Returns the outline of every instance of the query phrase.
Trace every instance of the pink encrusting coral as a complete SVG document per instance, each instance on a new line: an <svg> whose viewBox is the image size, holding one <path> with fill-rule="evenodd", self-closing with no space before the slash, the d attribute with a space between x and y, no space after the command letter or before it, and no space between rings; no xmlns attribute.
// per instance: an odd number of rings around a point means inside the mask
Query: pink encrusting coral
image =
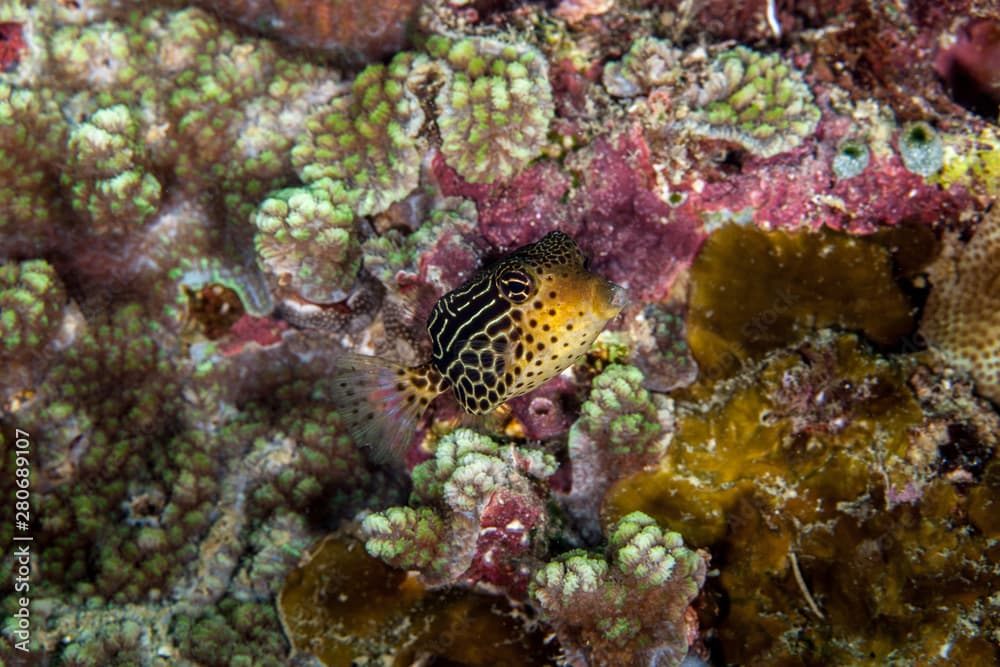
<svg viewBox="0 0 1000 667"><path fill-rule="evenodd" d="M832 165L837 153L837 141L827 141L809 150L805 148L766 160L747 156L737 172L716 173L707 181L703 172L676 188L688 197L679 210L692 215L699 215L707 221L721 215L723 221L744 210L748 220L765 228L795 229L828 227L853 233L871 233L885 226L896 225L904 221L930 225L941 221L948 211L958 210L973 203L966 189L947 190L906 169L898 155L873 155L867 167L859 177L842 179L837 177Z"/></svg>
<svg viewBox="0 0 1000 667"><path fill-rule="evenodd" d="M590 259L592 269L629 289L630 298L651 301L665 297L678 273L689 265L704 238L700 222L691 210L673 209L652 190L653 172L645 139L635 130L616 139L601 138L588 148L582 162L583 180L578 186L552 162L540 162L506 184L490 188L464 183L440 160L434 162L435 173L445 193L469 197L476 201L479 212L479 228L484 237L499 247L515 247L539 237L554 229L560 229L580 239L581 248Z"/></svg>
<svg viewBox="0 0 1000 667"><path fill-rule="evenodd" d="M22 51L26 45L22 34L23 26L20 22L12 21L0 22L0 70L7 71L14 69L20 61Z"/></svg>

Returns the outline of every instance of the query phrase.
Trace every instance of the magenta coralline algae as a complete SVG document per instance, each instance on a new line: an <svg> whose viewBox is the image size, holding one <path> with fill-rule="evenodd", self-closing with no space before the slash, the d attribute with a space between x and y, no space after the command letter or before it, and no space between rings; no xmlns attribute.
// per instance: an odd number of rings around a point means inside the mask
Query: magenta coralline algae
<svg viewBox="0 0 1000 667"><path fill-rule="evenodd" d="M704 238L699 220L688 211L673 208L650 189L653 173L647 146L641 134L631 133L614 139L598 139L583 160L583 182L575 187L565 173L550 163L543 163L530 168L507 184L491 188L462 183L442 162L434 164L444 192L474 198L480 211L479 226L484 237L499 247L514 247L554 229L561 229L578 238L594 269L627 288L631 298L652 301L666 296L678 272L689 264ZM657 267L652 275L649 267Z"/></svg>

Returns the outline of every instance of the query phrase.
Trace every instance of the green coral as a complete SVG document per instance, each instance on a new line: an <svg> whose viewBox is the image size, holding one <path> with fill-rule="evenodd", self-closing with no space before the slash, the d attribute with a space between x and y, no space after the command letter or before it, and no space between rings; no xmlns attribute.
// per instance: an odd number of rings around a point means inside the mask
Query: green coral
<svg viewBox="0 0 1000 667"><path fill-rule="evenodd" d="M252 665L262 667L281 667L287 664L288 646L283 634L276 609L271 602L238 601L232 597L221 600L217 607L198 614L178 614L171 621L170 634L176 641L181 656L206 667L231 667L235 665Z"/></svg>
<svg viewBox="0 0 1000 667"><path fill-rule="evenodd" d="M793 149L814 133L821 114L801 73L776 54L762 54L741 45L717 55L705 83L694 93L691 102L693 109L688 125L694 133L717 139L732 141L765 158Z"/></svg>
<svg viewBox="0 0 1000 667"><path fill-rule="evenodd" d="M131 620L124 620L119 623L96 627L83 627L65 642L58 655L58 664L65 667L130 667L144 662L145 651L143 646L144 640L148 640L148 630Z"/></svg>
<svg viewBox="0 0 1000 667"><path fill-rule="evenodd" d="M312 107L326 103L336 90L337 76L334 71L280 55L273 44L265 40L247 38L219 26L217 20L198 9L173 14L160 44L165 68L174 82L167 95L164 114L172 126L169 155L181 187L197 198L212 194L205 184L222 189L221 199L227 213L234 221L246 221L265 194L287 182L292 171L290 154L295 136L300 133ZM168 28L177 23L176 35Z"/></svg>
<svg viewBox="0 0 1000 667"><path fill-rule="evenodd" d="M648 664L654 656L656 664L679 665L688 652L685 611L700 589L706 575L706 560L699 552L686 548L680 534L664 531L646 513L634 512L623 517L609 528L609 539L605 557L581 550L573 550L546 564L535 573L529 592L532 599L540 607L543 619L552 624L564 649L582 651L593 664Z"/></svg>
<svg viewBox="0 0 1000 667"><path fill-rule="evenodd" d="M419 569L427 582L438 583L453 581L470 566L482 511L498 491L506 494L511 503L516 496L525 506L537 506L541 501L533 487L532 480L548 478L556 471L557 464L553 457L527 448L501 447L489 437L467 429L459 429L443 437L438 443L434 458L417 465L412 471L413 487L410 507L396 507L366 516L362 528L369 553L392 565Z"/></svg>
<svg viewBox="0 0 1000 667"><path fill-rule="evenodd" d="M384 234L367 239L362 243L365 269L384 285L389 292L400 293L398 277L402 272L406 277L415 279L420 276L419 257L442 252L445 247L459 251L470 244L468 240L478 234L477 213L474 203L469 199L452 198L430 212L427 220L414 232L404 237L392 230ZM447 292L446 284L442 282L439 286Z"/></svg>
<svg viewBox="0 0 1000 667"><path fill-rule="evenodd" d="M160 182L146 167L143 145L138 136L138 125L129 108L123 105L117 105L96 111L87 122L72 129L68 140L69 158L62 180L70 195L70 203L96 234L106 234L113 231L128 231L143 224L157 211L161 196Z"/></svg>
<svg viewBox="0 0 1000 667"><path fill-rule="evenodd" d="M371 65L359 74L352 84L350 95L337 98L327 107L320 109L307 121L304 134L299 137L292 151L292 161L301 178L307 183L327 179L340 180L355 197L355 210L360 215L378 214L406 196L417 186L423 143L418 134L423 125L424 115L419 100L408 88L407 79L412 69L418 65L420 57L410 53L398 54L388 65Z"/></svg>
<svg viewBox="0 0 1000 667"><path fill-rule="evenodd" d="M670 41L650 36L644 36L635 40L621 60L608 63L603 70L603 83L608 92L617 97L634 97L647 94L656 87L671 86L679 82L684 71L680 62L683 54L680 50L673 47Z"/></svg>
<svg viewBox="0 0 1000 667"><path fill-rule="evenodd" d="M50 37L49 46L53 74L65 87L81 91L78 101L86 109L111 106L120 103L148 108L154 100L158 90L152 71L152 65L156 60L156 42L150 39L136 16L121 23L106 21L82 25L66 25L55 30Z"/></svg>
<svg viewBox="0 0 1000 667"><path fill-rule="evenodd" d="M444 437L438 443L434 458L415 466L411 474L414 486L413 493L414 497L425 502L432 502L445 495L445 486L461 465L468 464L472 458L480 463L491 460L498 460L499 450L497 443L487 436L467 429L458 429Z"/></svg>
<svg viewBox="0 0 1000 667"><path fill-rule="evenodd" d="M177 371L170 359L171 348L164 344L163 329L148 320L140 307L130 303L112 314L106 321L91 323L70 346L57 355L44 381L37 387L41 400L29 404L19 416L36 434L39 445L39 477L46 491L38 495L38 514L45 517L36 540L42 552L41 569L45 584L38 591L61 592L132 599L162 580L168 564L161 558L142 558L144 548L155 553L165 536L148 530L139 541L127 538L130 529L120 522L122 504L130 495L131 486L145 475L151 451L159 451L168 438L166 432L176 414L178 403Z"/></svg>
<svg viewBox="0 0 1000 667"><path fill-rule="evenodd" d="M670 438L660 421L659 411L650 394L643 386L644 374L636 367L612 363L594 378L590 395L581 407L580 416L570 428L568 440L569 455L571 460L572 486L565 499L567 511L577 520L579 529L586 539L596 539L602 530L597 518L600 514L600 506L607 490L615 481L626 475L659 461Z"/></svg>
<svg viewBox="0 0 1000 667"><path fill-rule="evenodd" d="M18 263L8 263L0 265L0 338L3 342L0 348L0 358L16 360L23 359L32 352L39 352L55 333L60 325L67 298L64 286L53 268L43 260L30 260Z"/></svg>
<svg viewBox="0 0 1000 667"><path fill-rule="evenodd" d="M438 514L430 508L393 507L383 512L370 515L363 521L362 528L367 537L365 547L369 554L394 567L405 569L416 569L438 575L446 573L453 555L448 548L448 527Z"/></svg>
<svg viewBox="0 0 1000 667"><path fill-rule="evenodd" d="M657 444L663 428L657 420L657 412L648 392L642 387L643 375L637 368L613 363L594 379L592 389L587 401L583 405L577 426L594 440L600 443L614 456L649 456L655 458L663 449Z"/></svg>
<svg viewBox="0 0 1000 667"><path fill-rule="evenodd" d="M351 196L344 188L342 182L325 179L308 187L290 188L273 193L261 204L254 217L257 232L255 242L260 266L277 285L291 288L310 301L322 303L344 300L361 267L361 254Z"/></svg>
<svg viewBox="0 0 1000 667"><path fill-rule="evenodd" d="M51 175L57 172L56 165L62 156L66 127L50 94L40 91L13 87L0 81L0 232L8 242L25 237L32 248L43 239L45 227L58 219L58 202L54 180Z"/></svg>
<svg viewBox="0 0 1000 667"><path fill-rule="evenodd" d="M509 179L541 153L554 112L546 62L542 54L531 47L482 38L449 39L434 36L428 41L427 50L439 60L446 72L443 84L436 98L438 127L441 137L441 150L447 162L467 181L483 183Z"/></svg>
<svg viewBox="0 0 1000 667"><path fill-rule="evenodd" d="M698 368L687 342L686 327L686 309L677 305L651 304L643 308L642 317L634 319L632 332L633 342L632 360L644 375L643 386L655 392L667 392L687 385L694 381L698 373Z"/></svg>
<svg viewBox="0 0 1000 667"><path fill-rule="evenodd" d="M275 391L276 400L299 403L295 408L283 410L273 416L266 433L256 438L246 460L259 471L254 488L249 491L249 509L252 514L259 515L282 509L314 514L322 512L333 513L347 505L360 503L371 479L360 452L348 435L338 415L320 402L301 398L310 394L313 388L302 382L291 382ZM315 391L322 392L325 380L315 384Z"/></svg>

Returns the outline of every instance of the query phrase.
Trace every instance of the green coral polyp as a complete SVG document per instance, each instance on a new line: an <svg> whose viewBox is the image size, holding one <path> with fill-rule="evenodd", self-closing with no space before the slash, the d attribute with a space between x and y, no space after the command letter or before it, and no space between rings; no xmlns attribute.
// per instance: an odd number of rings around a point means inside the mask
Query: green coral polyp
<svg viewBox="0 0 1000 667"><path fill-rule="evenodd" d="M511 178L541 152L554 111L545 63L530 47L509 45L484 38L462 39L450 47L446 60L441 63L446 72L443 85L435 100L438 109L437 122L442 141L441 150L447 162L467 181L488 183ZM435 45L431 51L440 53L440 45Z"/></svg>
<svg viewBox="0 0 1000 667"><path fill-rule="evenodd" d="M409 507L395 507L367 516L362 523L368 553L394 566L419 570L428 583L452 582L470 566L473 554L465 545L476 540L479 513L496 491L502 491L533 505L540 502L529 479L545 479L556 471L557 464L553 456L525 448L501 447L488 437L466 429L459 429L445 436L438 442L434 458L417 465L412 471L413 490Z"/></svg>
<svg viewBox="0 0 1000 667"><path fill-rule="evenodd" d="M53 267L43 260L30 260L25 262L0 264L0 337L3 341L3 355L15 360L19 356L39 352L38 346L52 338L60 325L62 311L66 304L67 294Z"/></svg>
<svg viewBox="0 0 1000 667"><path fill-rule="evenodd" d="M642 387L643 375L636 367L612 364L595 378L590 396L581 408L581 416L577 424L597 442L607 442L608 451L617 456L637 455L655 457L660 450L658 442L662 429L656 417L656 410L647 391Z"/></svg>
<svg viewBox="0 0 1000 667"><path fill-rule="evenodd" d="M417 185L423 142L419 134L425 118L418 99L407 89L406 80L420 59L412 53L403 53L396 56L389 65L371 65L355 78L350 95L338 98L316 113L306 122L305 133L299 137L292 151L292 162L302 179L309 185L325 178L343 181L346 188L357 193L354 209L358 215L373 215L381 212L410 193Z"/></svg>
<svg viewBox="0 0 1000 667"><path fill-rule="evenodd" d="M684 618L685 611L704 581L706 566L704 558L697 552L686 548L680 535L663 531L652 518L641 512L631 512L609 527L610 536L604 556L580 550L569 551L543 566L535 574L528 594L539 607L544 620L557 621L556 630L565 650L571 646L586 653L591 664L656 664L659 659L677 665L687 652Z"/></svg>
<svg viewBox="0 0 1000 667"><path fill-rule="evenodd" d="M687 126L694 133L713 138L736 142L756 154L766 158L793 149L814 133L821 115L811 92L804 82L801 73L782 61L778 54L762 54L741 46L719 54L712 69L720 79L707 84L704 90L689 95L694 108Z"/></svg>
<svg viewBox="0 0 1000 667"><path fill-rule="evenodd" d="M355 219L352 205L358 195L345 190L342 183L323 180L307 188L291 188L275 192L262 203L254 217L257 232L255 244L261 269L279 284L291 287L308 300L322 303L342 300L353 283L360 268L361 250L355 229Z"/></svg>
<svg viewBox="0 0 1000 667"><path fill-rule="evenodd" d="M138 124L130 109L122 104L94 111L89 121L73 129L68 140L69 160L62 179L72 194L71 203L76 210L95 227L96 232L124 232L147 221L158 209L162 193L160 183L146 167L143 146L138 136Z"/></svg>

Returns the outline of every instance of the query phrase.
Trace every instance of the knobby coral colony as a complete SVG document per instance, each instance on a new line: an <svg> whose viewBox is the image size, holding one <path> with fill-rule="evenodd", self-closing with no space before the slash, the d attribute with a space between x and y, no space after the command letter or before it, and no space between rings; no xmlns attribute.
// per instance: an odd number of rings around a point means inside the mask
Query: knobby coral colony
<svg viewBox="0 0 1000 667"><path fill-rule="evenodd" d="M31 535L31 570L4 559L0 662L63 665L346 665L372 661L482 665L872 664L993 665L1000 661L999 321L1000 155L996 76L1000 13L988 3L746 3L377 1L373 2L0 2L0 496L12 503L20 480L30 480L30 521L0 523L0 543Z"/></svg>

